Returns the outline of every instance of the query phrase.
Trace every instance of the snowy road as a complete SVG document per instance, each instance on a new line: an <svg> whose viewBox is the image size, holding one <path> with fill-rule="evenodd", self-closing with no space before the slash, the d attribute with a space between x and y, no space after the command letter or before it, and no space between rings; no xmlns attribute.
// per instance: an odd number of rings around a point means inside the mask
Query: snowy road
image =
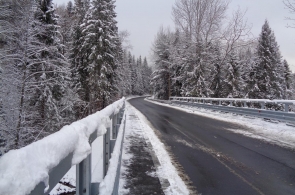
<svg viewBox="0 0 295 195"><path fill-rule="evenodd" d="M199 194L212 194L216 195L233 194L245 195L264 194L295 194L295 151L262 141L234 133L225 129L240 129L247 128L237 124L224 122L214 119L188 113L175 109L158 105L145 101L143 97L129 100L133 106L143 113L153 126L156 132L167 147L176 161L181 165L185 174L189 177Z"/></svg>

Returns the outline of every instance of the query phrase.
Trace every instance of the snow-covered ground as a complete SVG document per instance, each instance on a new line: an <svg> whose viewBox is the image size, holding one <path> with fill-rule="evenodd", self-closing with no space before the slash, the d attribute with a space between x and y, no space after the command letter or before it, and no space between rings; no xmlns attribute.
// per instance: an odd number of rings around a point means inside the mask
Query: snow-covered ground
<svg viewBox="0 0 295 195"><path fill-rule="evenodd" d="M190 113L216 119L217 120L239 124L246 127L242 129L226 129L235 133L242 134L246 136L258 139L264 140L271 143L290 148L295 149L295 127L284 124L286 123L274 122L269 122L264 120L260 118L248 117L231 113L227 113L214 111L206 109L194 107L190 106L182 105L175 103L169 104L157 102L146 99L146 101L156 104L181 110Z"/></svg>
<svg viewBox="0 0 295 195"><path fill-rule="evenodd" d="M189 194L189 191L183 180L182 180L173 164L171 159L163 144L156 135L154 131L149 124L148 120L137 110L128 103L126 105L127 110L126 114L127 116L132 115L136 115L140 120L132 120L135 118L130 116L126 122L126 136L134 135L138 136L142 136L146 139L148 139L151 144L154 151L160 163L160 164L157 168L156 174L150 172L150 174L158 176L160 180L168 180L171 185L163 190L166 195L173 195L180 194L182 195ZM124 189L124 184L127 182L121 177L120 184L120 194L128 194L128 189ZM132 154L128 153L125 151L122 158L126 161L132 157ZM126 138L124 142L124 147L128 147L131 143ZM122 175L124 175L124 171L126 171L123 166Z"/></svg>

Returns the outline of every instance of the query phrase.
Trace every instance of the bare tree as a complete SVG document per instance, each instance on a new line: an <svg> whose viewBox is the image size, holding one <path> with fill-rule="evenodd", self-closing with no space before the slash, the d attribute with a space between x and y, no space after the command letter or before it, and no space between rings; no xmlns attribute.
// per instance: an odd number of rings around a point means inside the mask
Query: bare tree
<svg viewBox="0 0 295 195"><path fill-rule="evenodd" d="M178 0L173 7L172 13L176 26L184 32L187 32L192 40L193 41L203 41L206 43L210 42L217 38L220 30L222 26L222 22L226 15L226 10L228 9L229 1L219 0Z"/></svg>
<svg viewBox="0 0 295 195"><path fill-rule="evenodd" d="M119 39L122 45L124 51L125 50L131 50L133 48L131 44L129 39L130 35L130 33L126 30L122 30L124 31L121 31L118 33Z"/></svg>
<svg viewBox="0 0 295 195"><path fill-rule="evenodd" d="M226 26L222 29L221 36L221 40L224 45L223 52L224 55L223 60L227 57L229 53L230 53L238 48L244 47L249 45L250 44L254 41L254 38L252 38L251 28L250 24L249 26L246 19L245 21L245 15L247 11L247 10L243 11L239 9L237 9L237 10L233 12L232 16L229 20Z"/></svg>
<svg viewBox="0 0 295 195"><path fill-rule="evenodd" d="M284 3L286 7L289 11L291 14L295 14L295 0L284 0L283 3ZM292 23L290 26L288 23L287 27L294 28L295 28L295 18L287 17L286 18L286 19L291 21Z"/></svg>
<svg viewBox="0 0 295 195"><path fill-rule="evenodd" d="M233 50L239 47L245 46L252 42L248 40L251 35L251 26L249 26L245 17L246 12L239 9L233 12L232 17L226 17L226 13L229 5L229 1L223 0L178 0L173 8L172 14L176 25L181 31L188 34L191 42L202 42L205 48L208 43L216 42L220 42L224 45L223 52L224 55L223 60Z"/></svg>

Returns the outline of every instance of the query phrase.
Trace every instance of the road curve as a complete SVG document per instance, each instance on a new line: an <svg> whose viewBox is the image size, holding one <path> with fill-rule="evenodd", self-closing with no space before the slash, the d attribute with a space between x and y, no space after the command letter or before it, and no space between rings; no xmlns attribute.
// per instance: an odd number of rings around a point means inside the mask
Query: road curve
<svg viewBox="0 0 295 195"><path fill-rule="evenodd" d="M136 98L128 101L145 116L153 126L160 138L165 144L176 160L182 167L185 173L190 179L196 189L198 194L206 195L210 194L215 195L253 195L257 194L274 195L295 195L295 151L288 149L259 140L250 138L227 130L225 129L239 129L246 128L235 124L221 121L193 114L188 113L175 109L151 103L141 98Z"/></svg>

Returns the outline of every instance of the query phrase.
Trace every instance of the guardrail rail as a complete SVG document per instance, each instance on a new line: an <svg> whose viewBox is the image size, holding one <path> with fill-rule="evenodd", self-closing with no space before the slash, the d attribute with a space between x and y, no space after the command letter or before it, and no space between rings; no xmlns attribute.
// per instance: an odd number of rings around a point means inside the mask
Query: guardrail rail
<svg viewBox="0 0 295 195"><path fill-rule="evenodd" d="M64 127L59 131L46 137L23 148L16 150L12 150L5 154L0 159L0 194L7 195L13 194L18 195L22 194L39 195L43 194L48 195L52 189L56 186L65 174L71 169L73 165L76 165L76 195L99 195L99 183L91 183L91 143L100 136L103 136L103 178L107 175L113 151L116 144L116 157L112 162L113 164L118 158L117 167L112 166L113 171L116 168L116 173L112 171L112 183L111 187L113 195L118 194L119 179L120 173L120 165L121 161L126 120L123 122L125 107L125 97L106 108L92 115ZM82 144L86 149L80 146L82 140ZM106 126L101 127L102 123ZM83 151L80 151L81 147ZM120 129L124 132L119 131Z"/></svg>
<svg viewBox="0 0 295 195"><path fill-rule="evenodd" d="M107 173L110 159L116 142L117 137L123 117L124 112L125 108L125 102L123 106L117 114L113 114L108 117L112 122L112 126L107 128L107 132L103 136L103 176L105 177ZM76 165L76 195L99 195L99 183L91 183L91 152L83 161ZM48 191L50 192L66 173L70 170L71 166L72 154L70 154L63 160L54 168L50 171L49 176L49 184L50 188ZM121 153L117 170L114 189L113 194L118 194L119 179L120 171L120 164L122 152L122 148L124 133L121 142ZM44 192L45 186L43 182L40 182L30 194L31 195L38 195L42 194L46 195L49 194ZM89 144L92 144L98 137L96 132L93 132L90 136L89 140Z"/></svg>
<svg viewBox="0 0 295 195"><path fill-rule="evenodd" d="M295 100L280 100L258 99L249 99L227 98L209 98L187 97L170 97L170 101L175 103L213 110L225 112L228 112L245 115L258 117L260 118L269 119L286 122L288 123L295 124L295 113L290 111L291 110L290 106L295 105ZM267 104L272 105L282 106L284 111L280 111L267 109ZM260 108L257 108L257 105L260 105Z"/></svg>

